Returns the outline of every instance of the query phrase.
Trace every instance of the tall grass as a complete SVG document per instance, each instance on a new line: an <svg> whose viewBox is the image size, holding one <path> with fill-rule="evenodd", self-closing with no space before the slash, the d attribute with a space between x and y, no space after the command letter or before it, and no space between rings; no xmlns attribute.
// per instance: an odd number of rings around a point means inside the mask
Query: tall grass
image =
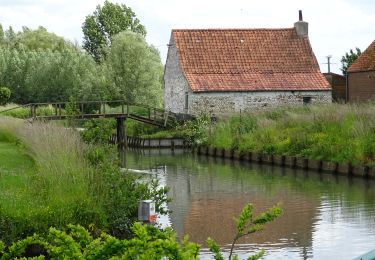
<svg viewBox="0 0 375 260"><path fill-rule="evenodd" d="M334 104L293 108L282 108L251 112L230 118L223 119L206 131L208 144L220 148L229 148L238 149L243 152L252 151L283 155L304 156L308 158L338 162L351 162L355 164L362 163L375 164L375 103L347 105L343 104Z"/></svg>
<svg viewBox="0 0 375 260"><path fill-rule="evenodd" d="M70 223L79 223L86 226L93 224L103 227L105 220L100 202L89 185L93 183L93 172L86 162L83 151L84 147L77 132L54 124L46 124L38 123L30 124L14 119L0 117L0 141L17 143L24 146L24 150L34 159L35 168L21 173L22 177L5 195L4 191L0 191L0 237L6 241L10 241L17 237L35 232L46 232L49 226L56 226L63 227Z"/></svg>

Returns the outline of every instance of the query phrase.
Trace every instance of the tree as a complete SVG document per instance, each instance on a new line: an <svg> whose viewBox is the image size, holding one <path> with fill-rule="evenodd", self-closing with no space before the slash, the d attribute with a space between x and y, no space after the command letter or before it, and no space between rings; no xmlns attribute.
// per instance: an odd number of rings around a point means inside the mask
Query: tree
<svg viewBox="0 0 375 260"><path fill-rule="evenodd" d="M129 31L124 31L113 37L112 45L105 64L109 90L112 99L123 99L130 103L139 103L148 104L151 106L161 106L162 96L162 83L163 67L161 63L159 54L153 46L149 46L142 35Z"/></svg>
<svg viewBox="0 0 375 260"><path fill-rule="evenodd" d="M10 89L5 87L0 87L0 105L6 105L7 101L10 99L11 93Z"/></svg>
<svg viewBox="0 0 375 260"><path fill-rule="evenodd" d="M15 33L11 27L5 32L5 36L3 42L5 45L7 47L20 50L22 49L31 50L38 50L42 49L44 50L61 51L67 49L77 49L78 47L73 45L74 44L55 34L47 31L44 27L40 26L37 29L33 30L25 26L24 26L20 32ZM1 45L1 38L0 43ZM0 32L1 35L1 29Z"/></svg>
<svg viewBox="0 0 375 260"><path fill-rule="evenodd" d="M5 43L5 37L3 28L1 24L0 25L0 47L4 45Z"/></svg>
<svg viewBox="0 0 375 260"><path fill-rule="evenodd" d="M49 102L66 101L71 96L78 100L100 100L104 95L101 79L102 81L101 71L98 66L88 54L69 49L62 51L41 50L33 51L22 49L21 50L5 48L0 48L0 85L9 86L12 92L12 102L22 104L34 102Z"/></svg>
<svg viewBox="0 0 375 260"><path fill-rule="evenodd" d="M106 1L105 2L102 8L99 4L93 14L87 16L82 26L84 36L83 47L90 55L92 55L96 62L101 62L106 57L106 53L111 44L113 36L121 32L121 31L130 30L145 36L146 32L145 28L136 16L132 9L123 4L119 5Z"/></svg>
<svg viewBox="0 0 375 260"><path fill-rule="evenodd" d="M343 58L341 60L342 66L341 70L345 76L347 73L347 71L350 66L361 54L361 50L357 47L355 48L356 52L354 52L351 48L349 52L350 53L346 52L345 55L341 57Z"/></svg>

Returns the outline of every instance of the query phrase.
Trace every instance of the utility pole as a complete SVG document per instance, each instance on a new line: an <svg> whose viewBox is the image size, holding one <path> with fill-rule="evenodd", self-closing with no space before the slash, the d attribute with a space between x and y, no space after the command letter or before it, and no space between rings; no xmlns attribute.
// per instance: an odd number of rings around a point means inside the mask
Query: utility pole
<svg viewBox="0 0 375 260"><path fill-rule="evenodd" d="M330 73L331 72L330 67L331 63L330 60L332 57L332 55L328 55L327 57L326 55L328 68L328 73Z"/></svg>

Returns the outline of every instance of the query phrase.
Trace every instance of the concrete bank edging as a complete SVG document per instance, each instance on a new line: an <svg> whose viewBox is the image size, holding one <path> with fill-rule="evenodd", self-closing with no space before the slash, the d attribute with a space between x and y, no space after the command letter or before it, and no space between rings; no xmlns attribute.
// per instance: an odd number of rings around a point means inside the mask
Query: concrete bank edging
<svg viewBox="0 0 375 260"><path fill-rule="evenodd" d="M283 166L293 168L306 169L324 172L329 172L351 176L355 176L367 178L375 178L375 167L371 167L366 165L353 165L350 163L339 163L319 160L315 160L301 157L273 155L251 152L241 153L237 150L229 149L221 149L208 146L199 146L197 147L192 147L193 152L202 155L232 159L253 162L262 163L272 165Z"/></svg>

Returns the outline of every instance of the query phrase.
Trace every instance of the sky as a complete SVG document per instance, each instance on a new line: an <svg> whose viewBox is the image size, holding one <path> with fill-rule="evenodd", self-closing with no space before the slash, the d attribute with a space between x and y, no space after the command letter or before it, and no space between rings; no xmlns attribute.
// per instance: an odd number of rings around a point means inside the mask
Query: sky
<svg viewBox="0 0 375 260"><path fill-rule="evenodd" d="M303 10L303 19L309 23L309 39L322 71L327 73L327 60L326 56L331 55L331 72L340 73L341 57L352 48L359 47L363 52L375 38L375 0L230 0L186 0L182 1L178 0L114 0L111 2L122 3L131 7L147 30L147 41L155 46L160 50L162 62L165 63L167 47L172 29L201 28L291 28L298 19L298 10ZM81 27L86 16L93 13L98 4L102 5L105 0L0 0L0 22L5 29L11 25L15 30L20 30L24 26L35 29L40 25L57 34L67 39L81 43L83 37Z"/></svg>

